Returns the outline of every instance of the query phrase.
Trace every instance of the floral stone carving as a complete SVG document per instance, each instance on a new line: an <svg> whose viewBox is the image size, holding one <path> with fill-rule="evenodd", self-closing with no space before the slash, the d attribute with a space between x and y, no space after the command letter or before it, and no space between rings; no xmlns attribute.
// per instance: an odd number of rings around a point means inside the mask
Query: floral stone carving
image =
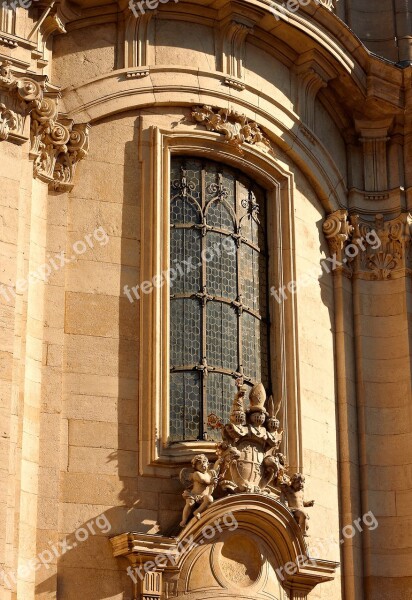
<svg viewBox="0 0 412 600"><path fill-rule="evenodd" d="M269 150L271 150L270 142L265 137L257 124L238 112L233 110L223 109L215 109L210 106L206 106L200 107L193 107L192 112L192 116L194 120L204 125L208 130L224 134L226 142L235 147L238 151L242 152L241 146L245 143L252 145L261 144Z"/></svg>
<svg viewBox="0 0 412 600"><path fill-rule="evenodd" d="M24 142L27 138L24 132L26 118L32 110L39 106L43 97L46 77L36 76L36 79L30 77L15 75L12 69L12 62L5 60L0 63L0 140L6 140L10 139L19 143Z"/></svg>
<svg viewBox="0 0 412 600"><path fill-rule="evenodd" d="M25 134L25 124L27 116L31 115L30 140L31 144L30 155L34 162L33 169L34 176L50 184L51 188L55 190L71 190L73 177L77 163L86 156L88 150L90 125L86 124L74 124L73 120L58 114L57 101L51 97L46 84L47 76L36 76L30 77L16 76L12 69L12 63L6 60L0 63L0 141L9 139L22 143L29 137Z"/></svg>
<svg viewBox="0 0 412 600"><path fill-rule="evenodd" d="M73 120L59 115L56 101L51 98L44 98L40 105L32 112L31 133L31 145L30 156L34 161L34 176L50 184L51 188L59 191L70 190L73 186L73 178L76 166L87 154L89 145L89 124L74 124Z"/></svg>
<svg viewBox="0 0 412 600"><path fill-rule="evenodd" d="M349 215L346 210L342 209L328 215L323 225L323 230L331 251L341 264L334 272L344 271L349 276L353 276L366 280L387 280L402 277L406 274L411 272L410 261L410 251L412 236L412 215L408 212L402 212L397 218L385 220L384 214L376 214L367 218L356 214ZM350 244L352 255L344 255Z"/></svg>
<svg viewBox="0 0 412 600"><path fill-rule="evenodd" d="M222 441L216 447L217 460L211 470L206 455L197 455L192 461L193 469L181 469L180 480L187 490L182 494L186 502L180 527L185 527L194 507L196 518L212 504L214 497L220 498L230 494L246 493L278 495L276 488L281 490L280 501L289 507L304 535L306 535L308 515L301 509L307 506L313 506L313 501L307 503L303 499L304 476L298 473L290 477L287 473L286 457L279 451L283 435L277 415L280 409L280 402L276 403L271 395L268 399L263 384L254 385L249 394L249 408L245 409L244 400L247 391L242 379L237 379L238 390L233 402L229 423L222 427Z"/></svg>

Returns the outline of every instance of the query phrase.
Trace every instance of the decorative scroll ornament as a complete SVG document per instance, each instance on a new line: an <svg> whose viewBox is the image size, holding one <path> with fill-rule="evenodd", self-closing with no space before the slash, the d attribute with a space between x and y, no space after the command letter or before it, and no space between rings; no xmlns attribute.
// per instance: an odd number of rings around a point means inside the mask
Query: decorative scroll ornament
<svg viewBox="0 0 412 600"><path fill-rule="evenodd" d="M47 78L42 76L34 78L22 76L16 76L12 70L12 63L7 60L0 62L0 140L10 140L18 142L24 142L27 138L24 131L26 119L30 112L40 105L43 96L45 84Z"/></svg>
<svg viewBox="0 0 412 600"><path fill-rule="evenodd" d="M403 213L397 218L385 221L382 214L375 215L374 220L363 219L358 215L352 215L349 220L347 210L339 210L327 217L323 226L323 230L330 247L331 253L336 257L340 264L336 270L346 269L346 273L366 280L384 280L404 276L410 269L408 262L411 240L412 216L408 213Z"/></svg>
<svg viewBox="0 0 412 600"><path fill-rule="evenodd" d="M217 132L223 134L226 142L235 147L238 151L242 152L241 146L245 143L252 145L262 144L266 149L271 150L270 142L267 140L257 124L253 121L249 121L247 117L233 110L223 109L215 109L210 106L205 106L201 107L193 107L192 112L192 116L196 122L203 123L207 130Z"/></svg>
<svg viewBox="0 0 412 600"><path fill-rule="evenodd" d="M342 252L346 243L350 238L353 231L353 227L348 220L348 212L343 209L335 212L328 216L323 225L323 231L327 240L332 253L340 260L342 255Z"/></svg>
<svg viewBox="0 0 412 600"><path fill-rule="evenodd" d="M90 126L86 124L74 124L73 120L59 116L56 101L51 98L45 98L39 107L32 112L31 133L31 145L30 156L34 161L34 176L48 183L53 190L63 191L72 189L74 172L79 161L87 155L89 144L89 132Z"/></svg>
<svg viewBox="0 0 412 600"><path fill-rule="evenodd" d="M331 10L334 8L333 0L319 0L321 5L322 5Z"/></svg>
<svg viewBox="0 0 412 600"><path fill-rule="evenodd" d="M22 126L19 122L19 116L21 119L21 116L8 109L3 103L0 103L0 140L7 140L11 131L16 131L19 125Z"/></svg>
<svg viewBox="0 0 412 600"><path fill-rule="evenodd" d="M404 275L408 267L408 263L411 238L412 216L407 213L403 213L398 218L385 222L382 214L376 214L374 223L362 220L357 214L350 218L354 228L353 243L366 248L355 260L354 270L363 278L375 280L385 280Z"/></svg>
<svg viewBox="0 0 412 600"><path fill-rule="evenodd" d="M0 140L10 139L21 143L29 139L25 132L25 126L26 118L31 114L30 140L31 144L30 156L34 161L34 176L47 182L56 190L68 190L72 188L72 180L77 163L87 155L89 139L89 124L74 124L73 120L58 115L57 104L56 100L45 95L47 76L33 76L37 79L24 76L16 76L12 69L12 63L8 60L0 62Z"/></svg>
<svg viewBox="0 0 412 600"><path fill-rule="evenodd" d="M275 402L272 396L267 400L263 384L256 384L249 393L249 408L245 409L244 402L246 388L241 377L237 381L238 391L234 398L229 423L221 427L223 441L216 448L217 460L211 469L205 455L194 456L191 469L183 468L180 474L181 483L186 489L183 495L186 502L180 527L185 527L191 516L200 519L203 512L211 506L215 498L221 498L230 494L246 493L268 494L278 498L280 492L280 501L286 504L306 536L308 515L303 509L307 506L313 506L313 502L306 503L303 498L304 476L296 473L291 478L287 473L286 458L280 451L283 433L277 418L281 402Z"/></svg>

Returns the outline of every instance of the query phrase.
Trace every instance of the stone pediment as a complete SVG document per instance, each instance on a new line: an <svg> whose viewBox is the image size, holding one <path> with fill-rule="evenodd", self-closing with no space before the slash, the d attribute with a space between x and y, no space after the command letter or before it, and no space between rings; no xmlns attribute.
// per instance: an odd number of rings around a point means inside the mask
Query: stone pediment
<svg viewBox="0 0 412 600"><path fill-rule="evenodd" d="M260 494L243 493L217 500L199 519L192 519L177 537L132 533L127 533L111 538L115 557L127 557L130 563L129 574L135 581L135 596L146 600L184 597L188 600L200 600L212 594L214 598L246 598L282 600L287 597L304 599L317 584L333 579L338 563L320 559L311 559L302 532L288 508L274 498Z"/></svg>

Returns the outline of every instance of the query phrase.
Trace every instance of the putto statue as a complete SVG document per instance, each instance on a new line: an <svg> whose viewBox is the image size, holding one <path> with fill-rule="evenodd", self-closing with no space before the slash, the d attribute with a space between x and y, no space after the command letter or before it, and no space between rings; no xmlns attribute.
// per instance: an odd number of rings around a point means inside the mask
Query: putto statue
<svg viewBox="0 0 412 600"><path fill-rule="evenodd" d="M280 485L281 489L281 502L287 505L289 509L293 514L297 522L302 530L305 538L307 535L309 515L303 509L307 507L313 507L314 503L314 500L310 501L304 501L304 491L305 477L299 473L295 473L292 477L289 483L283 483Z"/></svg>
<svg viewBox="0 0 412 600"><path fill-rule="evenodd" d="M186 489L183 495L186 502L180 526L184 527L191 515L195 504L194 516L200 519L201 513L207 509L213 501L213 496L219 498L229 494L248 493L276 494L279 500L289 508L305 535L307 531L309 518L303 508L313 506L313 502L305 502L303 498L304 476L296 473L291 479L287 473L287 459L280 451L283 433L277 416L280 409L280 402L276 403L271 395L268 399L263 384L256 384L249 392L249 408L245 409L245 398L247 389L241 378L236 383L238 390L234 398L229 423L222 427L222 441L216 447L217 460L211 471L206 455L196 455L192 461L193 469L181 469L180 480Z"/></svg>
<svg viewBox="0 0 412 600"><path fill-rule="evenodd" d="M195 456L192 460L192 469L185 468L180 471L180 480L186 489L182 495L186 502L180 526L184 527L192 513L193 507L196 506L194 516L199 519L202 512L206 510L213 501L213 492L217 482L217 472L214 470L209 470L209 462L207 458L203 453Z"/></svg>

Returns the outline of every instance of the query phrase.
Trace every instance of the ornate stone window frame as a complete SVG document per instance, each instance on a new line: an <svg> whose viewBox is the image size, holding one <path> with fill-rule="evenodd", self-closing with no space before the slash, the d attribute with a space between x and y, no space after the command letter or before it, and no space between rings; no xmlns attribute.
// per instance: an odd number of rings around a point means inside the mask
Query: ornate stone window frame
<svg viewBox="0 0 412 600"><path fill-rule="evenodd" d="M139 138L139 159L141 166L141 245L140 282L151 281L169 268L169 197L170 159L172 154L204 157L236 168L255 180L266 190L268 211L269 285L278 288L295 280L294 241L293 175L266 148L244 143L241 150L227 143L219 133L203 130L201 125L188 131L187 126L169 130L146 125L143 116ZM170 476L170 468L179 463L187 463L196 453L203 452L213 454L216 443L203 441L168 444L169 408L169 285L163 284L153 288L150 294L140 294L139 421L139 474L144 475ZM274 394L283 398L281 417L285 431L284 449L288 456L291 467L297 471L302 469L301 429L296 322L297 317L296 294L279 305L271 295L269 305L271 324L271 365Z"/></svg>

